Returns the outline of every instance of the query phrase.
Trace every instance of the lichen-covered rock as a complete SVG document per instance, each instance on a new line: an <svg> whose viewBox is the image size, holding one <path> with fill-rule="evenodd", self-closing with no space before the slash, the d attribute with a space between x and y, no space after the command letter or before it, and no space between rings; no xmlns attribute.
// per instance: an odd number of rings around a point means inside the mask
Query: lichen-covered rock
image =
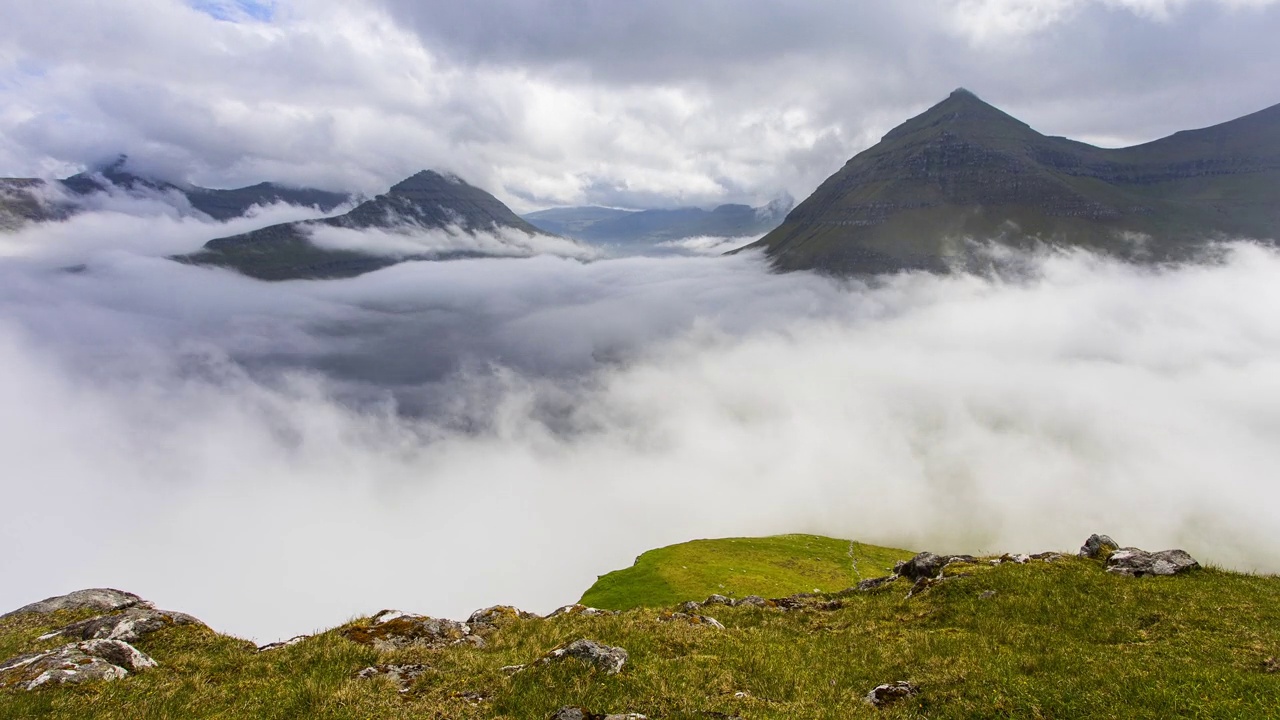
<svg viewBox="0 0 1280 720"><path fill-rule="evenodd" d="M1119 545L1113 539L1106 535L1093 534L1086 541L1079 551L1078 556L1083 558L1098 559L1104 560L1114 552L1119 549Z"/></svg>
<svg viewBox="0 0 1280 720"><path fill-rule="evenodd" d="M769 606L769 601L762 597L757 595L750 595L736 601L734 606L749 606L763 608Z"/></svg>
<svg viewBox="0 0 1280 720"><path fill-rule="evenodd" d="M370 679L378 677L386 677L393 681L399 688L401 692L407 692L411 684L428 671L430 667L420 664L382 664L361 669L352 676L358 679Z"/></svg>
<svg viewBox="0 0 1280 720"><path fill-rule="evenodd" d="M194 625L205 627L203 623L192 616L176 612L156 610L148 607L134 606L117 613L99 616L71 624L40 637L41 640L57 637L64 637L84 640L99 639L114 639L132 643L151 633L170 627L185 625Z"/></svg>
<svg viewBox="0 0 1280 720"><path fill-rule="evenodd" d="M370 645L381 652L410 647L436 648L467 641L472 629L465 623L406 613L394 610L384 610L372 617L369 627L350 627L342 631L343 636L359 644Z"/></svg>
<svg viewBox="0 0 1280 720"><path fill-rule="evenodd" d="M637 713L611 714L595 713L578 706L567 706L559 709L548 716L548 720L647 720L647 716Z"/></svg>
<svg viewBox="0 0 1280 720"><path fill-rule="evenodd" d="M95 588L75 591L66 595L52 597L25 606L0 616L0 619L24 613L45 614L63 610L73 611L90 610L108 612L134 607L153 608L151 603L132 593L108 588Z"/></svg>
<svg viewBox="0 0 1280 720"><path fill-rule="evenodd" d="M277 650L295 645L311 637L310 635L298 635L287 640L269 643L256 648L258 652L267 652Z"/></svg>
<svg viewBox="0 0 1280 720"><path fill-rule="evenodd" d="M96 639L66 645L51 651L21 655L0 663L0 688L11 687L32 690L47 684L72 684L93 681L105 681L123 678L131 672L138 672L157 665L155 661L129 644L120 640Z"/></svg>
<svg viewBox="0 0 1280 720"><path fill-rule="evenodd" d="M590 607L580 604L574 604L561 607L551 613L547 618L554 618L564 616L582 616L586 617L607 616L615 616L619 614L619 611L605 610Z"/></svg>
<svg viewBox="0 0 1280 720"><path fill-rule="evenodd" d="M681 612L664 612L659 614L658 619L664 622L679 622L695 626L706 627L717 629L724 629L724 626L718 621L712 618L698 614L694 614Z"/></svg>
<svg viewBox="0 0 1280 720"><path fill-rule="evenodd" d="M696 613L703 607L703 603L695 601L686 601L678 606L680 611L686 613Z"/></svg>
<svg viewBox="0 0 1280 720"><path fill-rule="evenodd" d="M881 707L913 696L919 693L919 688L911 682L905 681L898 681L877 686L869 692L865 699L866 703L876 707Z"/></svg>
<svg viewBox="0 0 1280 720"><path fill-rule="evenodd" d="M560 661L569 658L574 658L586 663L607 674L618 674L630 656L624 648L605 645L592 640L580 639L550 651L537 662L543 664Z"/></svg>
<svg viewBox="0 0 1280 720"><path fill-rule="evenodd" d="M731 606L735 605L735 601L730 598L720 594L711 594L702 604L707 606L714 605L718 605Z"/></svg>
<svg viewBox="0 0 1280 720"><path fill-rule="evenodd" d="M499 605L475 611L469 618L467 622L473 630L490 627L495 627L504 622L514 620L535 619L541 617L533 613L526 612L512 606L504 605Z"/></svg>
<svg viewBox="0 0 1280 720"><path fill-rule="evenodd" d="M1199 568L1200 564L1194 558L1184 551L1179 549L1149 552L1136 548L1122 548L1110 554L1106 561L1107 565L1107 572L1132 577L1153 576L1169 576Z"/></svg>

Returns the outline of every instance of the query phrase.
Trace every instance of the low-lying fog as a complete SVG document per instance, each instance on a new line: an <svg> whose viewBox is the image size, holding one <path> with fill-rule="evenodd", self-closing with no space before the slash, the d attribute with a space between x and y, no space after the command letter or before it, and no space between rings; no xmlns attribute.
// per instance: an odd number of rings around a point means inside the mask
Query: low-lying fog
<svg viewBox="0 0 1280 720"><path fill-rule="evenodd" d="M408 263L347 281L267 283L162 259L214 238L303 214L284 207L226 227L138 208L106 209L0 239L0 491L5 499L0 532L0 611L89 585L121 587L203 619L217 629L265 641L330 626L388 606L454 618L499 601L543 612L575 599L599 574L627 565L644 549L699 537L812 532L901 547L954 552L1071 550L1093 531L1151 549L1178 545L1210 563L1269 572L1280 570L1280 322L1280 254L1241 242L1220 263L1152 272L1081 254L1032 257L1021 279L903 275L873 287L799 274L771 275L758 255L580 260L558 257Z"/></svg>

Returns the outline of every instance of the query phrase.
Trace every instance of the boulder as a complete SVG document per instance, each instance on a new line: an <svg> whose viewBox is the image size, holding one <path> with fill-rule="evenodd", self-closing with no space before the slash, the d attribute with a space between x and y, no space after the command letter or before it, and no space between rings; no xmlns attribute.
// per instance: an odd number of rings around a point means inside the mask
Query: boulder
<svg viewBox="0 0 1280 720"><path fill-rule="evenodd" d="M476 611L469 617L467 624L471 626L474 631L483 628L496 627L505 621L515 620L535 619L541 617L533 613L526 612L512 606L504 605L498 605Z"/></svg>
<svg viewBox="0 0 1280 720"><path fill-rule="evenodd" d="M647 720L646 716L636 713L614 714L607 714L595 713L578 706L568 706L558 709L549 716L547 720Z"/></svg>
<svg viewBox="0 0 1280 720"><path fill-rule="evenodd" d="M83 640L102 639L113 639L133 643L154 632L170 627L185 625L193 625L205 627L203 623L192 616L181 613L157 610L143 606L134 606L117 613L100 616L71 624L40 637L43 640L59 636Z"/></svg>
<svg viewBox="0 0 1280 720"><path fill-rule="evenodd" d="M724 626L718 621L714 619L703 615L680 612L664 612L659 614L658 619L664 622L678 622L701 627L707 627L717 629L724 629Z"/></svg>
<svg viewBox="0 0 1280 720"><path fill-rule="evenodd" d="M437 648L468 641L472 629L465 623L444 619L439 619L392 610L384 610L375 615L367 627L351 627L342 631L343 636L359 644L370 645L380 651L386 651L411 647ZM478 637L474 640L484 641Z"/></svg>
<svg viewBox="0 0 1280 720"><path fill-rule="evenodd" d="M711 594L702 604L707 606L712 605L720 605L731 606L735 605L735 601L721 594Z"/></svg>
<svg viewBox="0 0 1280 720"><path fill-rule="evenodd" d="M263 645L257 648L257 652L267 652L277 650L295 645L311 637L310 635L298 635L287 640L270 643Z"/></svg>
<svg viewBox="0 0 1280 720"><path fill-rule="evenodd" d="M1107 535L1092 534L1086 541L1079 551L1078 556L1084 558L1097 559L1101 559L1105 560L1109 555L1119 549L1119 545Z"/></svg>
<svg viewBox="0 0 1280 720"><path fill-rule="evenodd" d="M580 604L573 604L561 607L551 613L547 618L554 618L568 615L589 617L604 616L615 616L619 614L619 611L605 610L590 607Z"/></svg>
<svg viewBox="0 0 1280 720"><path fill-rule="evenodd" d="M153 608L151 603L134 594L110 588L96 588L80 590L61 596L52 597L25 606L0 616L1 619L24 613L47 614L63 610L75 611L90 610L108 612L135 607Z"/></svg>
<svg viewBox="0 0 1280 720"><path fill-rule="evenodd" d="M895 567L896 573L913 581L928 577L936 577L941 574L943 569L952 559L948 556L940 556L927 552L922 552Z"/></svg>
<svg viewBox="0 0 1280 720"><path fill-rule="evenodd" d="M607 674L617 674L628 660L629 656L626 650L620 647L609 646L587 639L580 639L554 649L538 660L539 665L561 661L568 658L574 658L586 663Z"/></svg>
<svg viewBox="0 0 1280 720"><path fill-rule="evenodd" d="M877 686L869 692L865 699L866 703L876 707L881 707L913 696L919 693L919 688L911 682L905 681L898 681L892 683L884 684Z"/></svg>
<svg viewBox="0 0 1280 720"><path fill-rule="evenodd" d="M370 679L378 677L386 677L392 680L399 688L401 692L407 692L411 684L429 670L428 666L420 664L382 664L365 668L355 673L353 677L359 679Z"/></svg>
<svg viewBox="0 0 1280 720"><path fill-rule="evenodd" d="M1168 576L1200 568L1200 564L1194 558L1184 551L1179 549L1149 552L1136 548L1122 548L1110 554L1106 561L1107 572L1132 577L1139 577L1151 575Z"/></svg>
<svg viewBox="0 0 1280 720"><path fill-rule="evenodd" d="M14 687L29 690L48 684L75 684L84 682L115 680L157 665L155 661L126 642L108 639L96 639L66 645L51 651L21 655L0 663L0 688Z"/></svg>
<svg viewBox="0 0 1280 720"><path fill-rule="evenodd" d="M736 601L734 606L747 606L763 608L769 606L769 602L762 597L757 595L750 595Z"/></svg>
<svg viewBox="0 0 1280 720"><path fill-rule="evenodd" d="M891 584L897 580L900 576L896 574L887 576L867 579L861 581L855 586L857 591L862 591L864 592L878 589L884 586Z"/></svg>

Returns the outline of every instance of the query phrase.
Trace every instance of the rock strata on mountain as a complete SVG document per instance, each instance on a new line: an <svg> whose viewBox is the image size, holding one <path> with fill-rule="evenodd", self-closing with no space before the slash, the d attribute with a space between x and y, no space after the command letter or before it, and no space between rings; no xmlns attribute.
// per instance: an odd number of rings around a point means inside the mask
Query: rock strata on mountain
<svg viewBox="0 0 1280 720"><path fill-rule="evenodd" d="M1280 235L1280 105L1225 123L1128 148L1104 149L1060 137L1047 137L963 89L887 134L881 142L851 159L787 216L782 225L750 247L762 248L780 270L812 269L835 274L867 274L913 269L943 271L982 259L972 241L992 241L1017 247L1039 242L1088 248L1136 261L1159 261L1196 257L1209 241L1232 236L1273 240Z"/></svg>

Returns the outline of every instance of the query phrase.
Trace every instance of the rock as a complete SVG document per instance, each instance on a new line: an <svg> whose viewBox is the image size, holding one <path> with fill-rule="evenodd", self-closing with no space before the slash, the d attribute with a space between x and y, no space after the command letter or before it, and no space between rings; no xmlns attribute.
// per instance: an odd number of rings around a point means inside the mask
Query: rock
<svg viewBox="0 0 1280 720"><path fill-rule="evenodd" d="M718 621L713 618L697 614L693 614L680 612L663 612L658 617L659 620L665 622L683 622L691 625L719 629L724 629L724 626Z"/></svg>
<svg viewBox="0 0 1280 720"><path fill-rule="evenodd" d="M863 580L856 585L856 591L871 591L892 583L898 579L899 575L895 574L888 576Z"/></svg>
<svg viewBox="0 0 1280 720"><path fill-rule="evenodd" d="M1269 657L1263 661L1263 668L1264 672L1273 674L1279 672L1280 672L1280 659L1273 657Z"/></svg>
<svg viewBox="0 0 1280 720"><path fill-rule="evenodd" d="M879 685L869 692L865 699L866 703L876 707L881 707L915 695L919 693L919 687L907 681L897 681L897 682Z"/></svg>
<svg viewBox="0 0 1280 720"><path fill-rule="evenodd" d="M420 664L382 664L362 669L352 676L358 679L370 679L378 677L388 677L400 688L400 692L407 692L411 684L428 671L430 667Z"/></svg>
<svg viewBox="0 0 1280 720"><path fill-rule="evenodd" d="M1009 554L1007 553L1001 556L1000 561L1004 563L1026 564L1030 561L1031 557L1025 554Z"/></svg>
<svg viewBox="0 0 1280 720"><path fill-rule="evenodd" d="M371 645L380 652L410 647L438 648L467 641L472 629L465 623L400 612L393 610L384 610L373 616L369 627L351 627L342 631L343 636L360 644Z"/></svg>
<svg viewBox="0 0 1280 720"><path fill-rule="evenodd" d="M636 713L614 714L605 714L595 713L578 706L567 706L559 709L548 716L548 720L647 720L646 716Z"/></svg>
<svg viewBox="0 0 1280 720"><path fill-rule="evenodd" d="M525 664L514 665L502 666L499 671L509 675L513 675L526 669L529 666Z"/></svg>
<svg viewBox="0 0 1280 720"><path fill-rule="evenodd" d="M115 680L157 665L155 661L126 642L108 639L96 639L66 645L51 651L21 655L0 663L0 688L13 687L31 690L46 684L74 684L91 681Z"/></svg>
<svg viewBox="0 0 1280 720"><path fill-rule="evenodd" d="M535 619L541 617L533 613L526 612L512 606L504 605L499 605L475 611L466 622L475 630L490 627L495 627L507 621L516 620Z"/></svg>
<svg viewBox="0 0 1280 720"><path fill-rule="evenodd" d="M33 603L1 616L0 619L24 613L47 614L62 610L91 610L109 612L134 607L153 608L151 603L134 594L110 588L97 588L80 590L61 596L52 597Z"/></svg>
<svg viewBox="0 0 1280 720"><path fill-rule="evenodd" d="M927 577L937 577L950 560L949 557L940 556L927 552L923 552L895 567L897 574L914 581Z"/></svg>
<svg viewBox="0 0 1280 720"><path fill-rule="evenodd" d="M1105 560L1109 555L1119 549L1119 545L1107 535L1092 534L1086 541L1079 551L1078 556L1084 558L1097 559L1101 559Z"/></svg>
<svg viewBox="0 0 1280 720"><path fill-rule="evenodd" d="M997 596L997 592L993 590L987 590L979 595L979 599L984 600L990 600Z"/></svg>
<svg viewBox="0 0 1280 720"><path fill-rule="evenodd" d="M608 674L617 674L628 660L629 656L626 650L620 647L609 646L587 639L580 639L564 646L555 648L538 661L539 665L559 661L569 658L575 658L590 665Z"/></svg>
<svg viewBox="0 0 1280 720"><path fill-rule="evenodd" d="M113 639L133 643L150 634L169 627L188 625L206 626L196 618L182 613L156 610L148 607L135 606L118 613L100 616L71 624L40 637L43 640L59 636L83 640L100 639Z"/></svg>
<svg viewBox="0 0 1280 720"><path fill-rule="evenodd" d="M686 613L695 613L702 608L703 604L696 601L687 601L678 606L680 611Z"/></svg>
<svg viewBox="0 0 1280 720"><path fill-rule="evenodd" d="M257 648L257 652L266 652L276 650L295 645L307 639L312 636L306 635L299 635L284 641L280 641L266 644Z"/></svg>
<svg viewBox="0 0 1280 720"><path fill-rule="evenodd" d="M1031 559L1038 560L1045 562L1055 562L1064 558L1062 554L1055 552L1044 552L1031 555Z"/></svg>
<svg viewBox="0 0 1280 720"><path fill-rule="evenodd" d="M713 594L706 599L702 604L705 606L716 605L720 605L731 606L735 605L735 601L721 594Z"/></svg>
<svg viewBox="0 0 1280 720"><path fill-rule="evenodd" d="M456 693L452 696L454 697L472 704L480 704L488 700L490 698L483 693L474 691L468 691L464 692Z"/></svg>
<svg viewBox="0 0 1280 720"><path fill-rule="evenodd" d="M750 595L736 601L734 606L749 606L763 608L769 606L768 602L763 597L756 595Z"/></svg>
<svg viewBox="0 0 1280 720"><path fill-rule="evenodd" d="M1106 561L1107 572L1132 577L1138 577L1150 575L1168 576L1200 568L1199 563L1186 552L1179 549L1168 550L1152 553L1136 548L1122 548L1110 554Z"/></svg>
<svg viewBox="0 0 1280 720"><path fill-rule="evenodd" d="M554 618L567 615L571 615L588 617L605 616L615 616L619 614L619 611L605 610L588 607L581 604L573 604L559 608L551 613L547 618Z"/></svg>
<svg viewBox="0 0 1280 720"><path fill-rule="evenodd" d="M946 580L941 577L922 577L915 582L906 597L908 599L924 593L936 585Z"/></svg>

